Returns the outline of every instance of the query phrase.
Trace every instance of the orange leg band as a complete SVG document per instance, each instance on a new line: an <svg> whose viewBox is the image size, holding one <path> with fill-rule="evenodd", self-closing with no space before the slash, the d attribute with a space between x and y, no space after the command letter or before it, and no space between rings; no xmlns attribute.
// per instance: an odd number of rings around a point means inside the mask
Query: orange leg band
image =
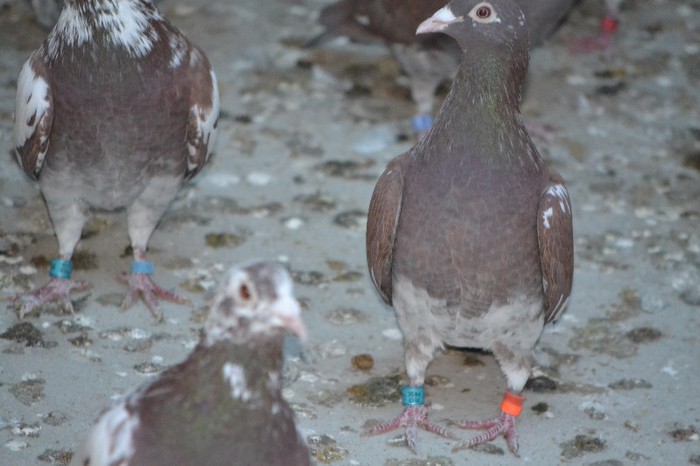
<svg viewBox="0 0 700 466"><path fill-rule="evenodd" d="M504 394L502 402L500 407L502 412L509 414L515 417L519 416L522 411L522 406L524 401L524 397L514 394L508 391L507 390Z"/></svg>

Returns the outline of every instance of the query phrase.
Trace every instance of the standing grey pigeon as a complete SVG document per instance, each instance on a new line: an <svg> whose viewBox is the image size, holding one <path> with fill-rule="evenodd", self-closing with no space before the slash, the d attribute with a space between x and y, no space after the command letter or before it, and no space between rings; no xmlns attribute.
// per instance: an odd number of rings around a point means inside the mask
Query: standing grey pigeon
<svg viewBox="0 0 700 466"><path fill-rule="evenodd" d="M518 107L529 60L526 19L513 0L453 0L418 27L417 33L441 32L455 38L462 51L461 63L452 87L432 127L414 148L392 160L377 182L370 204L367 229L367 258L372 281L386 303L394 307L404 338L405 364L410 385L403 387L404 412L399 418L375 427L370 433L382 433L405 425L408 445L415 450L417 426L450 437L451 432L429 421L423 389L426 371L436 349L446 345L492 350L506 378L508 387L499 417L482 423L461 423L463 427L488 429L483 434L458 447L470 446L493 439L503 432L512 451L517 452L515 418L520 412L523 400L521 393L531 370L531 352L546 323L555 321L566 305L571 290L573 270L572 216L568 192L560 175L545 165L526 130Z"/></svg>
<svg viewBox="0 0 700 466"><path fill-rule="evenodd" d="M19 317L55 299L72 312L69 292L87 288L86 282L71 280L72 257L91 208L111 210L125 208L134 261L128 277L129 291L123 307L128 307L139 292L155 317L162 318L158 297L181 303L184 299L157 286L152 280L153 264L145 260L148 241L158 222L183 183L201 170L214 149L219 111L219 100L216 77L204 53L190 42L160 14L150 0L66 0L61 16L41 47L30 56L19 74L15 113L14 139L19 161L25 172L39 182L59 244L59 258L52 260L49 283L19 298Z"/></svg>
<svg viewBox="0 0 700 466"><path fill-rule="evenodd" d="M412 121L413 129L418 133L424 133L434 121L432 116L436 90L441 83L454 77L460 60L461 52L457 44L449 37L442 35L430 35L416 36L415 31L420 23L446 4L448 0L341 0L322 9L319 18L326 31L311 41L312 46L329 37L343 35L359 42L385 42L390 46L392 53L402 70L409 78L412 98L416 105L417 112ZM517 0L527 17L532 47L541 44L554 32L578 0Z"/></svg>
<svg viewBox="0 0 700 466"><path fill-rule="evenodd" d="M281 394L282 351L284 332L288 330L303 338L307 332L301 318L299 305L292 293L292 281L285 269L273 263L260 263L242 268L233 268L228 272L213 301L200 343L185 361L161 373L155 380L142 386L100 416L79 453L73 459L73 465L107 466L234 465L304 466L311 464L307 445L295 426L294 413Z"/></svg>

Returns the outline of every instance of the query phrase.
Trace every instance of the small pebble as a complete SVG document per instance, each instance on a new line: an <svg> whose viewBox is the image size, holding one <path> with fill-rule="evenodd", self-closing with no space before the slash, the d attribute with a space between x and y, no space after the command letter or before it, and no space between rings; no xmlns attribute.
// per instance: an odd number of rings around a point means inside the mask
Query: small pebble
<svg viewBox="0 0 700 466"><path fill-rule="evenodd" d="M550 392L555 391L558 386L557 382L550 378L543 375L531 378L527 382L525 386L526 389L537 393Z"/></svg>
<svg viewBox="0 0 700 466"><path fill-rule="evenodd" d="M338 326L351 325L364 322L367 320L367 316L360 310L352 308L341 308L331 311L327 317L328 321L333 324Z"/></svg>
<svg viewBox="0 0 700 466"><path fill-rule="evenodd" d="M52 411L42 417L43 422L49 425L54 427L59 426L63 424L71 419L69 415L63 412L59 411Z"/></svg>
<svg viewBox="0 0 700 466"><path fill-rule="evenodd" d="M547 403L545 402L539 402L531 407L532 410L537 414L542 414L548 411L549 407Z"/></svg>
<svg viewBox="0 0 700 466"><path fill-rule="evenodd" d="M28 448L29 444L26 442L18 440L11 440L5 443L5 447L9 449L11 451L19 451Z"/></svg>
<svg viewBox="0 0 700 466"><path fill-rule="evenodd" d="M607 448L607 442L604 440L594 436L579 434L573 439L559 445L562 447L561 456L568 460L574 458L579 457L587 453L594 453L602 451Z"/></svg>
<svg viewBox="0 0 700 466"><path fill-rule="evenodd" d="M160 364L155 363L151 362L147 362L145 363L141 363L134 366L134 369L138 372L144 374L154 374L163 371L166 367Z"/></svg>
<svg viewBox="0 0 700 466"><path fill-rule="evenodd" d="M382 331L382 335L387 338L393 340L400 340L404 337L403 336L400 330L396 328L390 328Z"/></svg>
<svg viewBox="0 0 700 466"><path fill-rule="evenodd" d="M302 218L296 217L292 217L283 221L285 227L291 230L296 230L302 227L305 223L305 222Z"/></svg>
<svg viewBox="0 0 700 466"><path fill-rule="evenodd" d="M37 457L38 460L44 462L51 464L57 464L68 465L71 461L73 457L74 453L69 449L62 450L50 449L46 449L42 454Z"/></svg>
<svg viewBox="0 0 700 466"><path fill-rule="evenodd" d="M372 369L374 364L373 357L369 354L360 354L352 357L351 361L353 368L364 371L368 371Z"/></svg>
<svg viewBox="0 0 700 466"><path fill-rule="evenodd" d="M272 176L266 173L258 172L253 172L247 175L246 179L248 183L254 186L265 186L269 184L272 180Z"/></svg>

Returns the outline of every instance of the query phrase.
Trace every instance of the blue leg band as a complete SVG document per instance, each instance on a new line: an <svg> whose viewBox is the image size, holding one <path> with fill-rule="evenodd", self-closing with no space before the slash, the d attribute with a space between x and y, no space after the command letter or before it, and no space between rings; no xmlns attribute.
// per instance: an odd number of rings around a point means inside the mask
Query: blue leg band
<svg viewBox="0 0 700 466"><path fill-rule="evenodd" d="M49 276L53 278L67 279L71 279L72 270L73 266L72 261L68 260L60 259L52 259L50 265Z"/></svg>
<svg viewBox="0 0 700 466"><path fill-rule="evenodd" d="M153 263L149 261L133 261L131 265L131 273L136 274L152 275L154 268Z"/></svg>
<svg viewBox="0 0 700 466"><path fill-rule="evenodd" d="M403 406L420 406L424 405L424 390L423 386L417 387L405 386L401 386L402 394L402 402Z"/></svg>
<svg viewBox="0 0 700 466"><path fill-rule="evenodd" d="M411 121L413 130L420 133L427 131L432 126L433 122L433 117L428 114L418 114L413 117Z"/></svg>

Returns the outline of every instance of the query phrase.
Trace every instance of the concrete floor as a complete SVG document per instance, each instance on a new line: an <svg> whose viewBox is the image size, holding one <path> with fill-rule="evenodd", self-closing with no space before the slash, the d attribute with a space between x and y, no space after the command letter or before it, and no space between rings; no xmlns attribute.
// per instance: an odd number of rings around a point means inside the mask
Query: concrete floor
<svg viewBox="0 0 700 466"><path fill-rule="evenodd" d="M404 370L401 339L392 310L383 306L367 278L364 248L364 219L373 184L389 159L410 147L408 120L413 109L394 63L383 47L357 46L338 41L311 52L298 46L313 34L321 0L192 0L162 0L160 9L208 53L219 77L222 98L221 141L210 167L184 188L150 241L158 283L192 298L193 306L164 305L165 323L155 324L142 302L123 314L117 309L126 289L114 278L129 267L124 213L96 215L78 248L75 277L90 280L94 286L70 316L53 309L27 318L22 329L9 305L0 316L0 465L65 464L100 411L156 372L183 359L196 342L209 292L228 265L257 258L287 261L297 282L296 293L304 305L311 338L303 345L289 340L285 390L320 465L473 465L514 464L657 465L700 464L700 422L698 377L700 301L700 2L653 0L625 2L619 36L608 54L571 55L566 40L596 32L599 2L585 1L551 42L533 52L528 93L522 108L529 124L549 126L552 138L535 140L541 152L567 180L575 212L576 260L575 286L568 310L558 325L547 328L535 352L536 367L519 423L520 460L509 453L502 438L478 449L450 453L456 443L421 431L417 456L404 447L399 433L373 437L361 436L366 424L395 417L402 409L395 393ZM55 256L57 246L40 193L23 175L10 152L16 74L44 36L25 3L8 0L0 15L0 193L0 290L5 296L46 282L46 260ZM495 415L505 383L492 355L451 350L438 356L429 369L428 399L435 419L479 419ZM369 353L374 365L368 372L354 367L352 357Z"/></svg>

